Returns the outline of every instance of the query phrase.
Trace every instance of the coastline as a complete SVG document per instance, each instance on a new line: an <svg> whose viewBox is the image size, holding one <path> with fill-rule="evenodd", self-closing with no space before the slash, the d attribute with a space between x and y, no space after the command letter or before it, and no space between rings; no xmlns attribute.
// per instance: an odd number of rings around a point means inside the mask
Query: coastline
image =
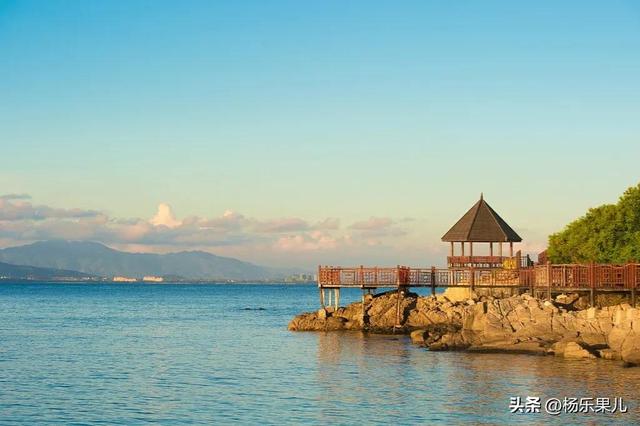
<svg viewBox="0 0 640 426"><path fill-rule="evenodd" d="M534 298L526 294L501 298L472 294L462 295L453 293L435 296L419 296L413 293L406 293L398 305L397 290L366 296L364 310L361 301L336 309L322 308L315 312L302 313L293 318L288 325L289 331L363 331L380 334L399 333L410 335L413 343L432 351L459 351L501 353L512 353L559 356L570 359L592 359L599 358L621 362L625 366L640 366L640 309L624 303L599 308L577 309L578 296L564 295L551 302Z"/></svg>

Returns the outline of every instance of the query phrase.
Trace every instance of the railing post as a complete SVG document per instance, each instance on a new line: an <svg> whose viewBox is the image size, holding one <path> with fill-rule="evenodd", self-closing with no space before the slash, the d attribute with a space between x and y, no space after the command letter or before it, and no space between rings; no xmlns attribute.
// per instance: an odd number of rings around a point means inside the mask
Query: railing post
<svg viewBox="0 0 640 426"><path fill-rule="evenodd" d="M637 269L637 265L635 264L630 264L629 267L630 271L629 276L629 281L631 288L631 304L634 308L636 305L636 291Z"/></svg>
<svg viewBox="0 0 640 426"><path fill-rule="evenodd" d="M471 291L474 291L475 289L475 274L473 266L472 265L469 269L470 275L470 285Z"/></svg>
<svg viewBox="0 0 640 426"><path fill-rule="evenodd" d="M432 295L435 296L436 292L436 275L435 268L433 265L431 268L431 285Z"/></svg>
<svg viewBox="0 0 640 426"><path fill-rule="evenodd" d="M590 261L589 266L589 300L591 307L595 306L596 294L596 264Z"/></svg>
<svg viewBox="0 0 640 426"><path fill-rule="evenodd" d="M547 284L548 282L547 293L548 299L551 300L551 296L552 276L552 268L550 263L547 263Z"/></svg>
<svg viewBox="0 0 640 426"><path fill-rule="evenodd" d="M596 285L595 272L595 266L594 262L591 262L589 266L590 274L590 303L591 307L595 307L595 289Z"/></svg>

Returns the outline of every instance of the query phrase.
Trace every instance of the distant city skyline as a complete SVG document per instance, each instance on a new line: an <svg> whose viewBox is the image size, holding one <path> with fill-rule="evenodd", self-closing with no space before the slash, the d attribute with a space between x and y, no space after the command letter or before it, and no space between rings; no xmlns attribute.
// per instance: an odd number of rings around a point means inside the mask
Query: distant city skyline
<svg viewBox="0 0 640 426"><path fill-rule="evenodd" d="M122 250L164 252L197 249L267 265L311 268L318 264L441 264L449 247L439 239L483 192L487 201L523 238L522 250L533 254L545 247L547 236L599 204L615 202L626 188L638 184L637 160L640 156L640 4L631 1L597 2L347 2L191 2L143 1L119 2L47 2L9 1L0 3L0 138L4 160L0 176L0 248L53 238L99 241Z"/></svg>

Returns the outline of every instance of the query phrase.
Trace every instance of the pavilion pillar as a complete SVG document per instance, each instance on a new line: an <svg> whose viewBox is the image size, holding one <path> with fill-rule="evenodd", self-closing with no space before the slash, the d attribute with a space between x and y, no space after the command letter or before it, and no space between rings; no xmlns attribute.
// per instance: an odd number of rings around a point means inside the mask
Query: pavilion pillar
<svg viewBox="0 0 640 426"><path fill-rule="evenodd" d="M461 242L462 251L461 254L463 256L465 256L465 243L463 242Z"/></svg>
<svg viewBox="0 0 640 426"><path fill-rule="evenodd" d="M510 244L510 257L513 257L513 242L508 243Z"/></svg>
<svg viewBox="0 0 640 426"><path fill-rule="evenodd" d="M470 247L470 251L469 256L472 257L473 257L473 242L471 242L469 243Z"/></svg>
<svg viewBox="0 0 640 426"><path fill-rule="evenodd" d="M490 256L493 257L493 242L490 242L489 245Z"/></svg>
<svg viewBox="0 0 640 426"><path fill-rule="evenodd" d="M450 245L450 256L453 257L454 255L454 242L451 242Z"/></svg>
<svg viewBox="0 0 640 426"><path fill-rule="evenodd" d="M502 243L503 242L499 242L499 256L501 257L503 256Z"/></svg>

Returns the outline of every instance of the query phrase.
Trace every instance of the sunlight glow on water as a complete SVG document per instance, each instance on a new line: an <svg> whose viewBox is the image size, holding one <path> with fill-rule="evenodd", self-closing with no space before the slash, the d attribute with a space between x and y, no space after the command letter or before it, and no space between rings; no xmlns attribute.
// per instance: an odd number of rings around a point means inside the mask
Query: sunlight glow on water
<svg viewBox="0 0 640 426"><path fill-rule="evenodd" d="M317 288L312 286L254 285L49 284L5 284L0 284L0 419L2 424L65 423L73 422L142 424L233 423L321 424L454 423L494 424L567 423L640 423L637 386L640 381L640 368L624 369L614 362L601 361L568 361L547 357L453 353L432 353L414 346L403 336L366 336L360 333L288 333L286 323L298 312L317 309ZM633 412L617 416L529 416L508 414L509 396L530 396L550 397L623 396ZM346 292L346 303L359 295Z"/></svg>

